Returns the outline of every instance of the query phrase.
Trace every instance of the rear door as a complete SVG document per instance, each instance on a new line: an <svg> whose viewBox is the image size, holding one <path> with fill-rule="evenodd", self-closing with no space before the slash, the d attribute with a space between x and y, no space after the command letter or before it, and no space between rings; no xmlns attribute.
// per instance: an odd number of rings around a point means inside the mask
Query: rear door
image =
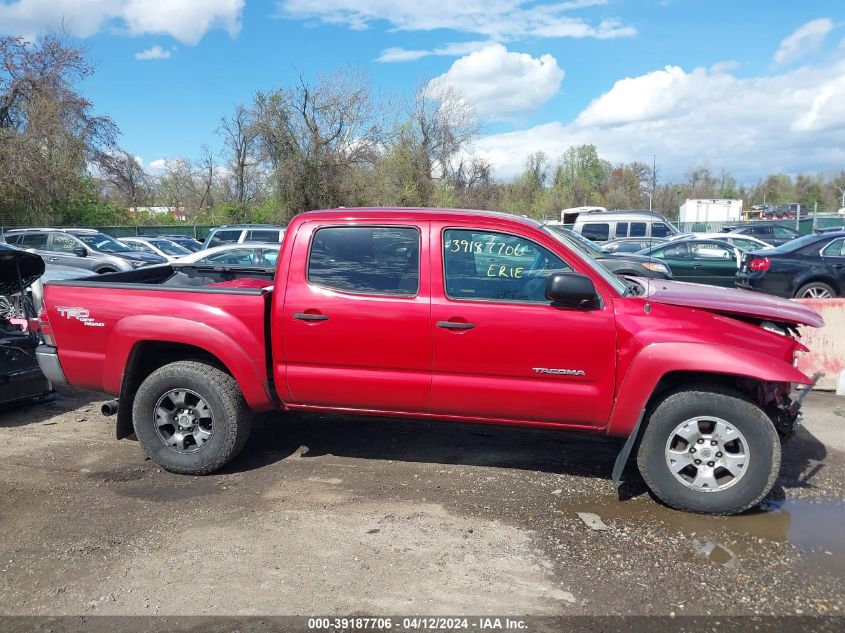
<svg viewBox="0 0 845 633"><path fill-rule="evenodd" d="M434 372L429 413L477 418L538 421L589 426L608 417L613 396L615 360L615 322L610 301L597 309L568 309L552 306L544 295L546 279L551 272L572 270L571 266L548 247L514 233L504 232L484 223L471 227L432 223L432 304L431 327L434 338Z"/></svg>
<svg viewBox="0 0 845 633"><path fill-rule="evenodd" d="M428 254L428 223L388 223L361 225L350 221L327 224L304 222L297 232L290 262L282 314L283 351L280 357L274 345L274 358L283 358L283 364L276 366L276 384L286 384L290 404L381 411L426 412L431 381L432 343L429 268L427 259L421 262L420 253Z"/></svg>
<svg viewBox="0 0 845 633"><path fill-rule="evenodd" d="M820 253L825 264L831 268L832 275L836 281L839 289L840 295L845 291L845 238L838 238L830 243L822 249Z"/></svg>

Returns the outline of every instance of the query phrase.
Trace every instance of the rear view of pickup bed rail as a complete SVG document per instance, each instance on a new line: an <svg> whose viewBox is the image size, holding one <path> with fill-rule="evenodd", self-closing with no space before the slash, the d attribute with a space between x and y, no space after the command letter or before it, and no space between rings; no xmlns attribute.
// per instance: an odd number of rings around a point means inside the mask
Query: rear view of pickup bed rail
<svg viewBox="0 0 845 633"><path fill-rule="evenodd" d="M638 466L652 493L671 506L695 512L737 513L755 505L770 491L779 471L782 438L789 435L800 412L790 396L791 385L811 383L794 365L795 353L804 349L794 336L796 325L823 325L816 312L787 300L738 291L669 281L616 277L562 235L532 220L497 213L424 209L344 209L301 213L288 225L275 270L165 265L46 285L42 325L47 343L38 350L39 363L52 380L117 395L117 438L135 434L147 455L172 473L212 473L237 455L248 437L252 412L273 410L336 411L369 415L566 429L626 437L636 433Z"/></svg>

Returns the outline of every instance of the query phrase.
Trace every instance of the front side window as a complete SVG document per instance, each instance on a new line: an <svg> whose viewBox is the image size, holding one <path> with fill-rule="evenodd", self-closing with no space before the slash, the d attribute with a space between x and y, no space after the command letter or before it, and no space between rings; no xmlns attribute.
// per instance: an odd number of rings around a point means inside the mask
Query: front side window
<svg viewBox="0 0 845 633"><path fill-rule="evenodd" d="M797 232L785 227L777 226L772 228L775 237L779 239L791 239L797 236L798 234Z"/></svg>
<svg viewBox="0 0 845 633"><path fill-rule="evenodd" d="M654 251L649 255L661 259L671 259L675 260L682 259L689 259L689 252L687 244L675 244L677 245L668 246Z"/></svg>
<svg viewBox="0 0 845 633"><path fill-rule="evenodd" d="M345 226L321 228L315 232L310 249L308 265L308 279L311 283L336 290L366 294L408 296L416 295L419 289L420 263L420 238L418 229L411 227L370 227Z"/></svg>
<svg viewBox="0 0 845 633"><path fill-rule="evenodd" d="M446 295L454 299L468 299L549 303L545 296L546 279L553 273L572 271L571 267L547 249L519 236L495 232L449 229L444 232L443 249Z"/></svg>
<svg viewBox="0 0 845 633"><path fill-rule="evenodd" d="M587 223L583 225L581 233L586 238L596 241L605 241L609 239L609 223Z"/></svg>
<svg viewBox="0 0 845 633"><path fill-rule="evenodd" d="M654 237L666 237L670 234L670 230L668 226L661 222L652 224L652 230L651 235Z"/></svg>
<svg viewBox="0 0 845 633"><path fill-rule="evenodd" d="M68 253L73 253L74 249L79 246L78 242L73 238L65 234L57 233L53 235L52 251Z"/></svg>
<svg viewBox="0 0 845 633"><path fill-rule="evenodd" d="M700 260L729 260L734 258L734 251L729 247L710 242L703 243L694 243L689 245L693 259Z"/></svg>

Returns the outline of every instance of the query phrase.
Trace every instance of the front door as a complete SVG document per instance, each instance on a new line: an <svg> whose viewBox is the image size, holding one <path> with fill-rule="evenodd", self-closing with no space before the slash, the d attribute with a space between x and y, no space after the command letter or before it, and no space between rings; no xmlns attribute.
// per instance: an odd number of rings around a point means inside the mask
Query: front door
<svg viewBox="0 0 845 633"><path fill-rule="evenodd" d="M616 347L613 308L608 302L595 309L571 309L552 306L545 298L545 282L550 273L572 270L571 266L548 248L526 238L484 227L458 228L434 224L432 231L432 330L434 334L434 372L429 412L436 414L505 420L521 420L588 425L608 417L613 399Z"/></svg>
<svg viewBox="0 0 845 633"><path fill-rule="evenodd" d="M282 398L291 404L379 411L423 412L427 407L431 384L432 335L430 327L430 278L427 258L421 266L420 253L428 253L428 224L363 226L354 224L330 225L305 222L298 230L288 271L281 324L275 324L275 332L281 325L282 341L273 340L276 385L286 385L288 397Z"/></svg>
<svg viewBox="0 0 845 633"><path fill-rule="evenodd" d="M739 266L740 259L735 248L729 245L716 242L694 242L689 244L691 257L690 281L706 284L734 288L736 276Z"/></svg>
<svg viewBox="0 0 845 633"><path fill-rule="evenodd" d="M691 277L689 248L687 244L683 242L672 244L653 250L649 255L664 261L670 269L675 280L682 281L692 281Z"/></svg>

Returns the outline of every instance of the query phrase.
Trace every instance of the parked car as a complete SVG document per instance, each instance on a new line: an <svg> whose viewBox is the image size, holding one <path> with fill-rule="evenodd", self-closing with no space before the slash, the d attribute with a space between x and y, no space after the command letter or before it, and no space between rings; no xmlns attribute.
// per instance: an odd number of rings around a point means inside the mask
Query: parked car
<svg viewBox="0 0 845 633"><path fill-rule="evenodd" d="M276 262L281 245L265 244L229 244L202 250L182 257L175 261L182 263L188 263L222 265L245 266L275 267Z"/></svg>
<svg viewBox="0 0 845 633"><path fill-rule="evenodd" d="M728 287L734 287L736 274L742 260L743 251L722 241L692 239L671 242L642 250L639 254L660 259L667 264L676 280Z"/></svg>
<svg viewBox="0 0 845 633"><path fill-rule="evenodd" d="M559 226L548 226L573 240L575 246L588 253L612 273L619 275L625 275L649 278L672 279L672 273L664 262L657 259L634 254L615 254L605 251L603 247L573 231Z"/></svg>
<svg viewBox="0 0 845 633"><path fill-rule="evenodd" d="M622 211L591 213L584 213L578 216L572 230L593 241L604 242L611 239L627 237L654 237L665 238L679 232L669 221L665 216L655 212L635 210L636 211Z"/></svg>
<svg viewBox="0 0 845 633"><path fill-rule="evenodd" d="M655 238L620 238L601 243L601 247L608 253L615 254L636 253L646 248L667 242L667 238Z"/></svg>
<svg viewBox="0 0 845 633"><path fill-rule="evenodd" d="M0 244L0 312L0 405L36 399L45 399L52 396L52 387L40 369L36 359L36 350L41 341L39 332L31 327L35 317L34 310L28 302L24 301L22 313L18 314L14 299L25 295L27 288L44 273L44 263L38 255L26 252L9 245Z"/></svg>
<svg viewBox="0 0 845 633"><path fill-rule="evenodd" d="M241 225L223 226L212 229L202 246L203 250L226 244L251 243L281 243L285 233L285 228L280 226L255 224L257 225Z"/></svg>
<svg viewBox="0 0 845 633"><path fill-rule="evenodd" d="M789 227L778 224L767 222L760 222L736 227L730 227L728 234L752 236L772 246L778 246L798 237L801 235L798 231Z"/></svg>
<svg viewBox="0 0 845 633"><path fill-rule="evenodd" d="M672 241L691 239L710 239L725 242L739 248L744 251L751 251L774 248L771 245L750 235L730 233L686 233L675 236L669 239Z"/></svg>
<svg viewBox="0 0 845 633"><path fill-rule="evenodd" d="M157 237L171 241L185 248L191 252L195 252L201 249L203 245L203 243L191 237L174 234L172 235L159 235Z"/></svg>
<svg viewBox="0 0 845 633"><path fill-rule="evenodd" d="M828 298L842 296L845 292L845 229L835 232L806 235L770 250L746 253L736 278L736 286L788 298Z"/></svg>
<svg viewBox="0 0 845 633"><path fill-rule="evenodd" d="M256 269L225 270L201 292L172 285L173 276L198 268L191 264L172 264L79 282L55 282L45 286L44 328L51 336L36 352L42 368L52 381L120 396L103 407L107 414L117 411L117 438L135 434L147 456L171 472L198 475L214 472L233 458L247 443L253 410L326 411L581 431L631 438L616 463L622 468L636 439L638 467L651 491L668 505L689 511L724 514L741 512L761 502L777 479L782 449L778 434L790 435L801 405L789 397L791 385L812 383L793 363L797 351L807 349L792 336L796 324L819 327L824 323L813 309L782 299L665 280L622 280L556 232L530 219L503 214L430 209L341 209L300 214L292 220L278 259L272 295L264 287L246 287Z"/></svg>
<svg viewBox="0 0 845 633"><path fill-rule="evenodd" d="M25 250L34 250L48 265L55 264L86 269L98 273L126 271L148 265L163 263L165 259L157 255L134 252L128 247L110 236L91 229L68 229L35 228L31 229L12 229L3 234L2 241Z"/></svg>
<svg viewBox="0 0 845 633"><path fill-rule="evenodd" d="M192 251L172 241L156 237L151 237L140 236L136 237L130 237L120 238L119 241L127 246L135 252L146 253L157 255L168 261L172 261L181 257L192 254Z"/></svg>

